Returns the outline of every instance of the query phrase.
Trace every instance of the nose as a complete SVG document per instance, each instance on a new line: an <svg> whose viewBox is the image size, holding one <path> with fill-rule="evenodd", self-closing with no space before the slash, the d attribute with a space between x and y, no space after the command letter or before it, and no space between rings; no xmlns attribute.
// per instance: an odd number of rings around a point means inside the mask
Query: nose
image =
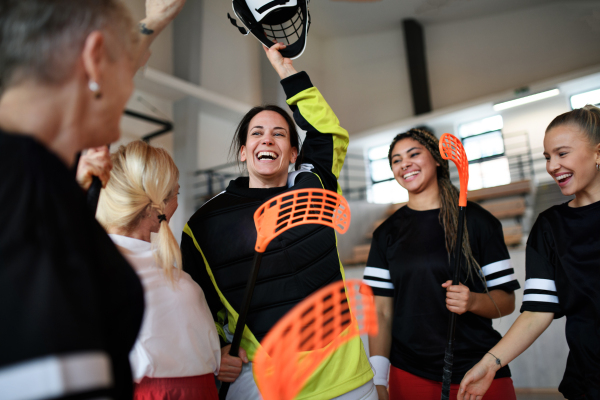
<svg viewBox="0 0 600 400"><path fill-rule="evenodd" d="M272 145L274 143L273 139L271 135L264 135L262 140L262 144L267 145Z"/></svg>
<svg viewBox="0 0 600 400"><path fill-rule="evenodd" d="M559 170L561 166L556 157L551 156L546 165L547 172L551 175L552 175L557 171Z"/></svg>
<svg viewBox="0 0 600 400"><path fill-rule="evenodd" d="M408 169L412 164L409 160L405 159L401 161L401 169L404 170Z"/></svg>

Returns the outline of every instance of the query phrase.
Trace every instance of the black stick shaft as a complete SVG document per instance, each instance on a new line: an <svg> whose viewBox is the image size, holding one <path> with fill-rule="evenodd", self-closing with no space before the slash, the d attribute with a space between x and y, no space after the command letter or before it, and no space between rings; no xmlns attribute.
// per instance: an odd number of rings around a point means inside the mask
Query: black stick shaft
<svg viewBox="0 0 600 400"><path fill-rule="evenodd" d="M443 381L441 399L444 400L449 400L450 396L450 389L453 365L453 360L454 346L456 326L457 314L450 312L450 317L447 334L447 343L445 351L443 374ZM462 245L464 225L464 219L465 207L459 207L459 214L458 221L456 247L454 251L453 263L454 273L452 285L458 285L460 276L462 253Z"/></svg>
<svg viewBox="0 0 600 400"><path fill-rule="evenodd" d="M88 190L87 195L87 202L89 209L95 214L97 209L101 188L102 190L102 184L100 180L97 176L92 176L92 182Z"/></svg>
<svg viewBox="0 0 600 400"><path fill-rule="evenodd" d="M241 341L249 309L262 258L262 253L257 252L255 255L251 272L245 291L241 311L236 326L229 354L236 357L238 356ZM229 382L223 382L219 391L219 399L224 400L226 399L230 384Z"/></svg>

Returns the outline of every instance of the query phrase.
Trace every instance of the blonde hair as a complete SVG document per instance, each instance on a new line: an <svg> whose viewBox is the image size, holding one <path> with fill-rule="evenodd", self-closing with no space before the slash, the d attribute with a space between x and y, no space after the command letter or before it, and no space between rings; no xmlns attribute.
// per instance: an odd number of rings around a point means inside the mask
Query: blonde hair
<svg viewBox="0 0 600 400"><path fill-rule="evenodd" d="M589 104L581 108L572 110L572 111L564 113L556 117L549 125L546 130L546 133L557 126L568 125L574 125L580 128L594 146L600 143L600 108Z"/></svg>
<svg viewBox="0 0 600 400"><path fill-rule="evenodd" d="M120 146L117 152L111 156L113 167L107 187L101 191L96 218L106 229L117 228L130 232L136 229L143 218L149 214L152 219L164 214L167 201L176 195L179 171L170 155L163 149L154 147L142 141L134 141L125 146ZM182 267L182 262L180 249L167 221L164 219L159 221L157 240L152 242L156 261L170 281L174 281L173 270L179 271Z"/></svg>

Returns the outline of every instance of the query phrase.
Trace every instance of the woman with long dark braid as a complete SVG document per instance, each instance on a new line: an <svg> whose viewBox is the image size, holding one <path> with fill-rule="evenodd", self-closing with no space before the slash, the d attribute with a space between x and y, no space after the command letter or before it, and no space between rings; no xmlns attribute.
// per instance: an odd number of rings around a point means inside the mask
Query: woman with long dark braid
<svg viewBox="0 0 600 400"><path fill-rule="evenodd" d="M444 353L449 310L459 315L455 346L451 396L455 396L461 378L489 349L488 343L497 343L502 336L492 328L492 319L513 313L515 305L514 291L520 287L514 276L499 220L477 204L468 203L462 250L463 266L459 285L452 285L451 250L455 247L458 218L458 191L450 181L448 161L440 156L437 137L423 130L412 129L395 137L390 146L388 157L395 178L409 193L409 201L375 230L363 281L373 289L379 322L379 334L369 339L371 362L375 370L375 381L380 399L440 399ZM485 399L516 399L508 367L498 370L495 382ZM387 389L389 368L389 395Z"/></svg>

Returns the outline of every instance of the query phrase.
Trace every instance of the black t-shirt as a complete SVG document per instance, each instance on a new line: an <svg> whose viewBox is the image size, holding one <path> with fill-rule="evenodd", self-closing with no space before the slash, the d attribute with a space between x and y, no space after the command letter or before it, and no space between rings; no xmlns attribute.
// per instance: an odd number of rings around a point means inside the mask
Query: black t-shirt
<svg viewBox="0 0 600 400"><path fill-rule="evenodd" d="M567 203L553 207L540 214L530 233L526 250L526 278L524 295L521 311L544 312L553 312L556 319L566 315L566 337L570 350L565 373L559 389L569 399L579 398L584 395L587 400L600 398L600 201L587 206L576 208L569 207Z"/></svg>
<svg viewBox="0 0 600 400"><path fill-rule="evenodd" d="M364 282L371 286L375 295L394 297L394 309L390 361L393 366L423 378L441 382L449 312L445 304L446 290L441 285L453 276L445 244L444 230L439 220L439 209L424 211L416 211L405 206L400 209L375 230L364 276ZM489 290L503 290L509 293L520 288L509 259L500 222L479 205L469 202L466 211L467 228L473 256L481 267ZM475 364L501 339L501 335L492 328L492 320L468 312L458 317L457 324L452 383L459 383L466 372ZM476 275L468 279L464 269L460 279L472 292L483 293L485 289L482 280ZM503 367L496 374L496 378L511 376L508 367ZM461 265L465 268L464 256Z"/></svg>
<svg viewBox="0 0 600 400"><path fill-rule="evenodd" d="M128 356L139 330L143 313L143 289L135 273L118 251L87 207L84 194L73 179L73 175L57 157L29 136L7 134L0 131L0 225L0 392L12 398L96 398L131 399L133 390L132 377Z"/></svg>

